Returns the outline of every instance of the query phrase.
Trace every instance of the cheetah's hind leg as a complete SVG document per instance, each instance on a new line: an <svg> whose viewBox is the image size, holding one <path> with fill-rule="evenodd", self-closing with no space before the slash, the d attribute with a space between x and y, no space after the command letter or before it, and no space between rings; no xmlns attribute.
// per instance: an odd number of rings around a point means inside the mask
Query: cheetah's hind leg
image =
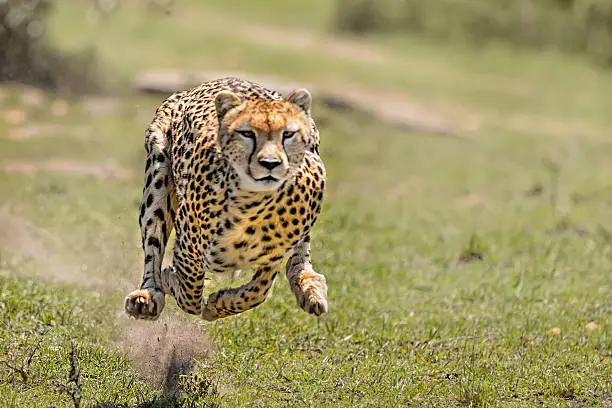
<svg viewBox="0 0 612 408"><path fill-rule="evenodd" d="M236 288L228 288L217 291L209 295L208 299L202 298L201 316L204 320L211 321L241 313L254 308L264 302L274 280L280 269L280 264L273 264L264 266L257 270L249 282Z"/></svg>
<svg viewBox="0 0 612 408"><path fill-rule="evenodd" d="M169 292L169 269L161 270L165 249L173 224L177 203L177 199L171 172L171 162L169 152L169 141L164 130L168 127L169 114L166 108L160 108L154 121L147 130L145 139L146 157L145 182L141 204L139 221L141 230L142 245L144 252L144 272L140 289L133 291L125 297L124 309L128 315L140 319L155 320L164 308L165 302L165 294Z"/></svg>

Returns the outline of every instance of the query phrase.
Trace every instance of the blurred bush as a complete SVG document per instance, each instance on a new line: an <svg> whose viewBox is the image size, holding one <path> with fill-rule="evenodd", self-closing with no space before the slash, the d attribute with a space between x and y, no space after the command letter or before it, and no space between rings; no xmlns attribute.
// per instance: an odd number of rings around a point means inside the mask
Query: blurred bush
<svg viewBox="0 0 612 408"><path fill-rule="evenodd" d="M335 23L337 29L355 34L378 33L396 33L417 34L447 41L460 41L479 46L496 40L515 45L542 48L551 48L576 52L584 52L600 63L612 66L612 0L339 0Z"/></svg>
<svg viewBox="0 0 612 408"><path fill-rule="evenodd" d="M94 86L93 75L93 57L91 52L83 52L76 55L67 55L51 48L45 38L46 20L51 8L51 2L47 0L0 0L0 81L12 81L26 83L55 91L72 93L93 90Z"/></svg>

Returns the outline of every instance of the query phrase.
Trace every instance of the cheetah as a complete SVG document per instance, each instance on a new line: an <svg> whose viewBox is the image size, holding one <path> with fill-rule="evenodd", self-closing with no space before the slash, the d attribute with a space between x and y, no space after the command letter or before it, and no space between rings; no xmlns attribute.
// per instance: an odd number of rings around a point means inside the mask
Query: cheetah
<svg viewBox="0 0 612 408"><path fill-rule="evenodd" d="M264 301L275 278L285 262L285 272L298 304L305 312L318 316L328 312L326 276L313 271L310 255L310 233L321 210L326 179L325 168L319 154L319 133L311 114L312 95L305 89L297 89L285 96L249 81L237 78L223 78L204 83L196 88L171 94L157 109L154 118L145 133L146 158L143 196L139 209L139 219L144 257L144 272L141 287L126 296L124 311L133 318L156 320L165 306L165 295L170 294L183 311L209 321L238 314L256 307ZM242 286L217 290L206 298L203 294L205 273L233 273L239 269L252 272L251 280ZM175 231L172 265L161 268L167 242L173 226Z"/></svg>

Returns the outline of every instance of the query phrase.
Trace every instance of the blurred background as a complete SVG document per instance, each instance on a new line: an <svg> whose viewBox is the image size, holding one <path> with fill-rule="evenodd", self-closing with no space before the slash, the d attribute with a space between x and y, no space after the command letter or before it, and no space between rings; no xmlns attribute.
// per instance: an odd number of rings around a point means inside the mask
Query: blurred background
<svg viewBox="0 0 612 408"><path fill-rule="evenodd" d="M0 0L0 320L0 361L10 368L0 374L0 401L20 407L41 403L71 406L78 393L84 404L107 403L111 406L184 406L187 400L211 406L408 406L578 406L611 404L612 341L609 324L612 313L612 185L612 1L603 0ZM171 93L225 75L238 75L284 92L302 85L312 90L329 180L324 208L313 235L313 263L328 279L331 313L318 321L298 310L285 279L278 279L270 299L254 311L206 326L184 315L168 299L163 322L139 325L121 315L123 296L139 284L142 260L137 219L144 163L143 136L157 105ZM70 344L77 344L81 382L70 380ZM142 350L168 335L162 351L154 346L155 364L143 357ZM138 343L128 333L137 326ZM228 284L213 276L213 285Z"/></svg>

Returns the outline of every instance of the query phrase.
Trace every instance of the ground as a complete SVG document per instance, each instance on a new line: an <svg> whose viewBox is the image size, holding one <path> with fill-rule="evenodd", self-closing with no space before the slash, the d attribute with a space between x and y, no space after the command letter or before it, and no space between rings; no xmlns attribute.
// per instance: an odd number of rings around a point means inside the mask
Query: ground
<svg viewBox="0 0 612 408"><path fill-rule="evenodd" d="M138 2L130 2L120 11L95 21L83 18L83 3L71 0L57 5L51 32L54 43L67 49L94 44L113 84L127 84L131 75L153 67L251 72L315 84L321 88L348 89L403 100L457 124L460 138L407 132L359 115L331 112L314 103L321 127L321 149L329 179L325 204L313 235L313 264L328 277L330 314L318 319L300 312L286 281L278 279L267 302L255 311L206 325L183 315L169 300L164 321L134 323L122 314L123 296L141 276L141 258L137 217L142 184L144 130L161 98L127 92L77 101L60 99L15 85L0 87L0 145L0 317L0 365L0 406L74 406L70 367L78 365L83 404L99 403L108 406L164 406L192 401L220 406L603 406L612 405L612 340L610 329L612 276L611 155L612 72L590 66L579 58L548 53L525 53L500 47L472 50L402 39L325 39L332 8L323 0L306 10L296 2L266 1L256 10L249 0L185 1L170 15L144 13ZM142 344L143 333L153 333L159 344ZM176 384L174 372L190 372Z"/></svg>

